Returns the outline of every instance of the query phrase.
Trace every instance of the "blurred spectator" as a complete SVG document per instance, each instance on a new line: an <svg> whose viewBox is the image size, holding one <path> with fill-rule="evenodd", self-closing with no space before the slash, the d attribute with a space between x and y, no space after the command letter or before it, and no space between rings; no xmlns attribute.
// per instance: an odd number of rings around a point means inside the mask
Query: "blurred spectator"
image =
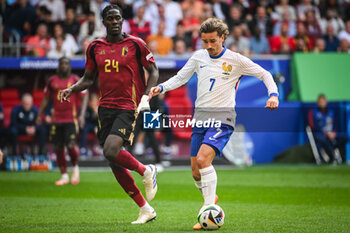
<svg viewBox="0 0 350 233"><path fill-rule="evenodd" d="M36 12L34 7L30 5L30 3L26 0L18 0L17 2L10 6L6 12L5 16L6 22L6 30L8 34L11 34L12 32L17 33L21 38L25 35L30 35L32 31L32 25L34 24L36 16Z"/></svg>
<svg viewBox="0 0 350 233"><path fill-rule="evenodd" d="M87 37L83 39L80 43L79 50L76 54L77 55L83 56L85 59L87 49L91 42L92 42L89 37Z"/></svg>
<svg viewBox="0 0 350 233"><path fill-rule="evenodd" d="M288 31L287 35L290 37L294 37L296 34L296 23L290 18L290 14L289 11L284 11L283 14L283 18L275 23L274 28L274 36L280 35L281 31L281 25L284 24L288 24Z"/></svg>
<svg viewBox="0 0 350 233"><path fill-rule="evenodd" d="M91 11L88 15L87 21L86 21L81 25L78 38L78 42L80 43L84 38L89 37L90 40L92 41L97 38L99 37L103 37L105 34L104 28L100 27L100 24L96 24L95 13Z"/></svg>
<svg viewBox="0 0 350 233"><path fill-rule="evenodd" d="M261 29L258 27L256 27L251 38L250 39L250 49L252 54L265 54L270 53L270 48L269 43L266 38L265 36L261 35Z"/></svg>
<svg viewBox="0 0 350 233"><path fill-rule="evenodd" d="M213 12L212 5L208 3L205 3L203 6L203 11L201 15L199 20L200 22L201 23L205 21L207 19L213 17L214 12L213 14Z"/></svg>
<svg viewBox="0 0 350 233"><path fill-rule="evenodd" d="M272 36L273 32L273 23L269 16L266 14L266 10L264 7L260 6L257 7L257 8L255 17L248 23L249 29L251 34L253 32L255 27L257 26L261 29L262 35L267 36Z"/></svg>
<svg viewBox="0 0 350 233"><path fill-rule="evenodd" d="M155 0L139 0L133 3L133 8L134 16L137 11L138 13L138 8L142 6L144 7L144 13L143 20L151 22L152 20L156 20L159 17L158 12L158 8L156 3Z"/></svg>
<svg viewBox="0 0 350 233"><path fill-rule="evenodd" d="M321 36L322 34L321 29L315 17L315 15L313 11L312 10L308 10L307 12L306 10L306 14L305 27L307 36L311 39L315 41L315 39Z"/></svg>
<svg viewBox="0 0 350 233"><path fill-rule="evenodd" d="M38 26L36 35L32 36L31 36L27 39L26 46L26 54L36 57L42 57L46 56L47 52L50 48L50 41L48 37L47 28L46 24L42 24Z"/></svg>
<svg viewBox="0 0 350 233"><path fill-rule="evenodd" d="M289 28L289 24L287 23L283 23L285 24L282 24L280 29L281 31L279 36L274 36L270 38L270 44L271 52L274 53L281 53L285 54L290 53L290 52L295 50L295 42L293 37L288 36Z"/></svg>
<svg viewBox="0 0 350 233"><path fill-rule="evenodd" d="M341 53L350 53L350 45L349 41L345 40L347 39L343 39L339 41L341 42L340 43L338 48L337 51Z"/></svg>
<svg viewBox="0 0 350 233"><path fill-rule="evenodd" d="M186 34L185 34L182 23L180 21L177 25L176 29L176 33L174 37L172 37L173 43L174 44L175 44L177 40L183 40L185 43L187 49L191 48L191 43L192 39L190 35Z"/></svg>
<svg viewBox="0 0 350 233"><path fill-rule="evenodd" d="M165 29L165 24L164 22L160 22L158 25L158 32L157 34L148 36L146 40L148 45L150 41L156 41L158 46L157 53L160 55L165 55L169 54L172 50L173 46L173 42L171 38L164 35Z"/></svg>
<svg viewBox="0 0 350 233"><path fill-rule="evenodd" d="M295 41L296 46L295 51L300 52L308 53L306 52L310 51L311 48L308 47L304 39L302 38L296 38Z"/></svg>
<svg viewBox="0 0 350 233"><path fill-rule="evenodd" d="M333 163L342 162L336 160L339 155L340 158L339 148L345 144L348 139L341 133L335 131L334 124L335 118L333 109L327 107L328 103L325 95L320 93L317 100L317 109L313 110L309 112L309 124L313 131L317 147L320 152L323 148L330 157L330 162ZM338 151L335 150L338 149ZM339 153L338 155L336 153Z"/></svg>
<svg viewBox="0 0 350 233"><path fill-rule="evenodd" d="M143 6L139 6L137 10L137 12L134 18L130 20L128 20L128 22L130 26L130 34L134 36L139 37L144 40L151 34L150 22L145 20L144 16L145 14L145 7Z"/></svg>
<svg viewBox="0 0 350 233"><path fill-rule="evenodd" d="M126 2L126 0L119 0L112 2L111 0L111 4L115 4L119 6L122 10L123 12L123 18L126 20L132 19L134 14L133 13L133 9L131 5ZM105 1L101 0L94 0L96 1L92 1L92 3L95 3L99 5L100 7L100 12L102 12L102 11L106 5L108 5L109 4ZM130 2L129 0L128 2ZM95 8L94 6L93 8Z"/></svg>
<svg viewBox="0 0 350 233"><path fill-rule="evenodd" d="M46 6L46 8L52 12L52 20L53 22L57 22L65 20L66 15L65 12L65 5L63 1L64 0L41 0L39 4L39 6Z"/></svg>
<svg viewBox="0 0 350 233"><path fill-rule="evenodd" d="M342 0L338 1L339 0L322 0L324 1L319 1L319 8L321 13L321 17L323 17L327 16L327 11L330 10L334 12L336 12L336 14L340 14L339 17L343 16L342 15L341 13L344 13L344 5L349 5L349 3L343 3L346 1Z"/></svg>
<svg viewBox="0 0 350 233"><path fill-rule="evenodd" d="M169 58L180 59L186 59L190 57L191 55L191 54L187 52L187 49L184 41L182 40L177 40L175 43L174 50L168 56Z"/></svg>
<svg viewBox="0 0 350 233"><path fill-rule="evenodd" d="M47 57L51 59L57 59L61 57L66 56L65 51L63 49L63 44L64 40L62 36L55 37L56 47L52 49L48 52Z"/></svg>
<svg viewBox="0 0 350 233"><path fill-rule="evenodd" d="M75 10L76 16L77 21L81 23L82 22L85 20L86 16L91 11L90 6L90 0L77 0L73 1L67 1L66 8L72 8Z"/></svg>
<svg viewBox="0 0 350 233"><path fill-rule="evenodd" d="M250 4L248 0L238 0L237 4L239 5L242 13L242 19L247 20L247 21L252 19L252 16L250 12Z"/></svg>
<svg viewBox="0 0 350 233"><path fill-rule="evenodd" d="M67 8L66 11L66 18L62 24L63 30L65 33L69 33L70 34L76 38L78 37L80 25L76 19L75 12L73 8Z"/></svg>
<svg viewBox="0 0 350 233"><path fill-rule="evenodd" d="M332 9L328 9L326 12L326 17L321 19L320 22L320 26L323 34L326 34L326 28L329 23L332 24L334 31L335 35L337 35L340 31L344 30L345 26L344 22L343 21L338 15L336 11Z"/></svg>
<svg viewBox="0 0 350 233"><path fill-rule="evenodd" d="M230 47L233 45L235 45L238 50L238 52L245 55L249 55L250 51L250 47L249 40L246 38L242 36L242 30L241 25L238 25L234 27L231 33L227 38L225 42L226 47Z"/></svg>
<svg viewBox="0 0 350 233"><path fill-rule="evenodd" d="M87 151L86 147L87 137L89 133L97 134L98 126L98 104L99 102L98 95L94 93L90 95L89 102L85 114L85 120L84 122L80 122L80 151L82 156L87 156Z"/></svg>
<svg viewBox="0 0 350 233"><path fill-rule="evenodd" d="M2 104L1 103L0 101L0 149L3 149L6 144L6 141L5 141L8 137L7 129L5 128L3 124L4 124L5 117Z"/></svg>
<svg viewBox="0 0 350 233"><path fill-rule="evenodd" d="M40 24L45 24L47 27L49 36L51 36L53 35L53 31L55 24L52 20L52 14L50 10L48 10L45 6L41 6L36 9L40 8L39 9L41 10L37 11L39 10L36 11L41 13L39 13L40 18L37 18L35 22L35 26L36 30L37 28Z"/></svg>
<svg viewBox="0 0 350 233"><path fill-rule="evenodd" d="M326 46L325 51L331 52L332 51L337 51L337 49L339 46L339 40L335 34L334 33L333 25L330 22L327 26L326 31L326 33L323 37L323 38L325 41Z"/></svg>
<svg viewBox="0 0 350 233"><path fill-rule="evenodd" d="M191 16L196 19L199 20L203 11L203 9L204 3L202 1L194 0L185 0L181 2L181 7L183 11L184 15L186 11L191 10Z"/></svg>
<svg viewBox="0 0 350 233"><path fill-rule="evenodd" d="M157 41L153 40L151 42L150 40L148 44L147 44L149 48L153 55L158 55L158 45Z"/></svg>
<svg viewBox="0 0 350 233"><path fill-rule="evenodd" d="M64 33L62 26L60 24L56 24L54 28L54 35L50 40L50 49L56 49L56 38L59 37L63 37L64 41L63 42L62 48L66 56L69 57L73 56L77 51L78 53L79 48L77 44L77 43L72 35L67 33Z"/></svg>
<svg viewBox="0 0 350 233"><path fill-rule="evenodd" d="M343 40L344 39L348 41L350 44L350 20L348 20L347 22L346 20L345 28L346 29L340 32L338 37L340 41L341 40Z"/></svg>
<svg viewBox="0 0 350 233"><path fill-rule="evenodd" d="M230 16L230 8L226 1L224 0L210 0L211 3L213 7L213 12L215 17L221 19L225 21L227 21Z"/></svg>
<svg viewBox="0 0 350 233"><path fill-rule="evenodd" d="M281 21L283 21L285 16L284 17L285 12L288 12L289 18L290 20L295 21L296 19L296 12L294 7L290 5L289 4L289 0L280 0L280 4L278 4L275 8L275 10L278 16L278 19Z"/></svg>
<svg viewBox="0 0 350 233"><path fill-rule="evenodd" d="M165 30L164 35L168 37L173 37L176 33L176 27L180 19L182 19L182 13L180 5L177 3L169 1L170 2L165 2L166 4L165 6L161 5L158 5L158 10L159 18L157 18L151 21L151 33L153 34L157 34L158 32L158 25L161 21L165 22Z"/></svg>
<svg viewBox="0 0 350 233"><path fill-rule="evenodd" d="M39 155L44 155L44 148L46 141L46 131L44 127L40 125L36 125L36 119L38 115L38 109L33 104L33 100L32 96L28 93L27 93L22 96L22 104L14 107L11 113L11 119L10 128L12 147L12 154L15 155L17 154L17 137L20 135L36 136L34 137L39 145Z"/></svg>
<svg viewBox="0 0 350 233"><path fill-rule="evenodd" d="M322 38L317 38L315 42L315 45L313 51L315 53L320 53L324 52L326 47L325 40Z"/></svg>
<svg viewBox="0 0 350 233"><path fill-rule="evenodd" d="M1 18L3 23L5 22L6 18L6 12L9 8L10 7L8 3L7 4L7 0L0 0L0 18Z"/></svg>
<svg viewBox="0 0 350 233"><path fill-rule="evenodd" d="M304 45L306 46L306 51L308 51L312 50L314 44L312 40L306 35L306 30L304 24L302 22L298 22L300 23L297 23L297 32L295 37L295 42L296 46L298 47L297 45ZM305 43L301 43L299 40L303 40L304 42ZM296 51L301 51L301 50L298 50ZM299 47L299 49L300 49L300 46ZM299 43L297 42L299 41ZM304 51L304 48L303 49Z"/></svg>
<svg viewBox="0 0 350 233"><path fill-rule="evenodd" d="M312 5L312 0L302 0L300 4L297 5L297 19L301 21L306 21L306 13L308 10L312 10L314 12L316 20L318 20L318 22L321 18L319 10L317 7Z"/></svg>
<svg viewBox="0 0 350 233"><path fill-rule="evenodd" d="M227 22L229 30L230 31L232 30L234 26L240 25L244 25L246 31L247 27L247 26L244 19L242 17L241 8L239 5L235 4L230 7L230 16L227 20ZM247 35L250 33L245 32L242 34Z"/></svg>
<svg viewBox="0 0 350 233"><path fill-rule="evenodd" d="M184 31L186 35L187 36L192 38L192 34L198 32L199 32L200 24L199 20L194 16L194 11L191 9L185 9L184 12L184 17L181 22L183 26Z"/></svg>

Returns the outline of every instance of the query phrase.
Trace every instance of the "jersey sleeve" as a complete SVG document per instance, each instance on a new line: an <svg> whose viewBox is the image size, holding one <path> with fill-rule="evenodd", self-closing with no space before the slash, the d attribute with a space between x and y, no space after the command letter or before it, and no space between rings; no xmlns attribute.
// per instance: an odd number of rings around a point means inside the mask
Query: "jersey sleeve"
<svg viewBox="0 0 350 233"><path fill-rule="evenodd" d="M94 70L96 67L96 63L94 49L96 45L96 43L92 42L88 47L87 51L86 52L86 59L85 68L89 70Z"/></svg>
<svg viewBox="0 0 350 233"><path fill-rule="evenodd" d="M150 64L151 63L155 63L155 61L152 53L144 42L139 42L141 43L138 43L140 47L141 53L141 62L144 67L148 67Z"/></svg>
<svg viewBox="0 0 350 233"><path fill-rule="evenodd" d="M243 75L254 76L263 81L268 91L268 95L270 96L272 94L277 94L278 96L278 91L276 83L275 83L271 74L260 66L248 58L242 55L238 55L239 57L239 61L242 74Z"/></svg>
<svg viewBox="0 0 350 233"><path fill-rule="evenodd" d="M161 93L164 93L168 91L173 90L187 83L194 73L196 68L196 61L192 56L187 62L183 68L174 76L165 82L161 84L160 84L163 88L163 92Z"/></svg>

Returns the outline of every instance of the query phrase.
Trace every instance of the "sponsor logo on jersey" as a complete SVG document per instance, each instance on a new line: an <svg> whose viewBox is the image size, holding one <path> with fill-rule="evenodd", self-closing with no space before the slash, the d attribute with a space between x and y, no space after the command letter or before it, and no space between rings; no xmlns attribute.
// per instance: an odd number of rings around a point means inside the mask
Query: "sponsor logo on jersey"
<svg viewBox="0 0 350 233"><path fill-rule="evenodd" d="M126 129L124 128L122 129L117 130L119 131L123 134L125 135L126 133Z"/></svg>
<svg viewBox="0 0 350 233"><path fill-rule="evenodd" d="M100 55L101 55L105 54L105 50L101 50L101 51L97 53Z"/></svg>

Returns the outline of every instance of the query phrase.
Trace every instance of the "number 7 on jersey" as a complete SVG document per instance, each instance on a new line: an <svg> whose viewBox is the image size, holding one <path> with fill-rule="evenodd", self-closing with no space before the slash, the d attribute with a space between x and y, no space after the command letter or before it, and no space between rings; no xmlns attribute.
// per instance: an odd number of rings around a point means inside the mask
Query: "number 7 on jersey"
<svg viewBox="0 0 350 233"><path fill-rule="evenodd" d="M212 78L210 79L211 85L209 89L209 91L211 91L214 85L216 79Z"/></svg>

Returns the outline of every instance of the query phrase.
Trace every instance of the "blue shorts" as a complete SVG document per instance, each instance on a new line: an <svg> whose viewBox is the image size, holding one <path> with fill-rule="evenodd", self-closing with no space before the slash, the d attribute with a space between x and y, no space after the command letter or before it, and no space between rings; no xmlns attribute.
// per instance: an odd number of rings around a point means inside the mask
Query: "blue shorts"
<svg viewBox="0 0 350 233"><path fill-rule="evenodd" d="M217 155L221 156L222 155L222 151L225 146L229 140L231 135L232 134L234 129L231 125L221 124L220 128L211 127L207 128L200 128L194 127L192 131L191 142L191 156L197 156L197 154L202 144L205 144L211 147L215 150L216 154Z"/></svg>

